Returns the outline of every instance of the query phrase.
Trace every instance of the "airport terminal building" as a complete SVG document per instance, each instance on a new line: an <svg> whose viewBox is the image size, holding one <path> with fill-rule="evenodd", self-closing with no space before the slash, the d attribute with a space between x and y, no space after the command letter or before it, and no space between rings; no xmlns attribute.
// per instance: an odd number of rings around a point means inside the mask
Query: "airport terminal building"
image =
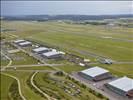
<svg viewBox="0 0 133 100"><path fill-rule="evenodd" d="M107 79L113 76L109 73L109 71L108 70L101 68L97 66L95 67L93 67L79 72L78 74L84 78L90 80L95 81L99 81L105 79Z"/></svg>
<svg viewBox="0 0 133 100"><path fill-rule="evenodd" d="M133 79L127 77L124 77L120 78L111 82L107 83L106 86L108 88L114 92L120 95L127 96L133 98Z"/></svg>

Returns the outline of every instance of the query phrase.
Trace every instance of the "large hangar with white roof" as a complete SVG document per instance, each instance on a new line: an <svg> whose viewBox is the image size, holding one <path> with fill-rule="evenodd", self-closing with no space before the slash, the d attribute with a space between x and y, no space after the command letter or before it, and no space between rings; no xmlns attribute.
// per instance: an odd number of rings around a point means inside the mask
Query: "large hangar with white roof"
<svg viewBox="0 0 133 100"><path fill-rule="evenodd" d="M18 43L25 42L25 40L17 40L13 42L17 44Z"/></svg>
<svg viewBox="0 0 133 100"><path fill-rule="evenodd" d="M57 51L48 51L50 52L43 53L42 56L45 57L49 59L57 58L61 58L63 54L61 52Z"/></svg>
<svg viewBox="0 0 133 100"><path fill-rule="evenodd" d="M27 41L23 42L22 42L18 44L18 45L22 47L31 46L33 44L31 42Z"/></svg>
<svg viewBox="0 0 133 100"><path fill-rule="evenodd" d="M84 78L90 80L94 81L98 81L109 78L112 76L109 72L108 70L101 68L97 66L95 67L93 67L79 72L78 74Z"/></svg>
<svg viewBox="0 0 133 100"><path fill-rule="evenodd" d="M127 77L124 77L117 79L106 84L107 87L111 90L120 95L126 96L133 97L133 79Z"/></svg>
<svg viewBox="0 0 133 100"><path fill-rule="evenodd" d="M40 47L36 48L32 50L33 52L41 54L41 53L45 53L50 51L49 48L43 47Z"/></svg>
<svg viewBox="0 0 133 100"><path fill-rule="evenodd" d="M33 44L29 41L25 40L18 40L14 41L14 43L22 47L31 46Z"/></svg>

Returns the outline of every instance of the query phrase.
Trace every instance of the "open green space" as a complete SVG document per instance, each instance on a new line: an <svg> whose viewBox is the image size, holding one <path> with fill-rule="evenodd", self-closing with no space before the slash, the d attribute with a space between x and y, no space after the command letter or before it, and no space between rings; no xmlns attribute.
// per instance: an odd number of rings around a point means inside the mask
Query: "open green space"
<svg viewBox="0 0 133 100"><path fill-rule="evenodd" d="M34 64L38 64L38 61L34 58L23 52L18 52L13 54L12 54L11 58L13 62L12 65L23 65Z"/></svg>
<svg viewBox="0 0 133 100"><path fill-rule="evenodd" d="M3 27L7 27L11 29L16 29L17 31L9 34L11 34L19 36L26 38L28 38L39 41L45 44L45 43L49 45L58 47L64 50L66 50L75 53L79 55L84 56L89 58L89 53L92 53L110 58L114 60L121 61L132 61L133 57L133 42L129 42L125 40L131 40L133 39L133 35L132 31L133 31L131 28L123 27L109 28L105 26L87 25L82 25L70 24L55 22L33 22L15 21L11 21L13 22L7 21L3 21L2 23ZM103 38L104 37L112 37L112 39L110 38L111 39ZM118 40L121 39L123 40Z"/></svg>
<svg viewBox="0 0 133 100"><path fill-rule="evenodd" d="M7 73L14 76L18 78L20 82L21 88L22 93L27 100L44 100L41 96L37 94L27 85L27 81L30 76L32 73L33 72L20 72L13 71L9 72L5 72ZM3 83L2 87L4 85Z"/></svg>
<svg viewBox="0 0 133 100"><path fill-rule="evenodd" d="M26 38L35 41L43 45L46 45L52 47L58 48L61 50L81 56L92 60L93 61L95 60L97 56L101 56L104 57L109 58L115 61L128 62L133 62L133 42L130 40L133 40L133 28L123 27L118 26L116 27L109 27L102 25L86 25L62 23L56 21L46 22L18 21L2 21L2 27L5 28L11 29L15 29L17 31L10 32L6 32L6 36L15 37L21 38L19 39ZM133 64L129 63L130 64L113 64L109 66L107 65L101 64L97 64L100 66L109 69L112 73L116 75L121 76L128 75L126 76L132 77L133 69ZM84 67L77 66L73 67L71 65L67 66L59 66L57 67L67 72L78 71L84 69ZM16 64L29 64L29 62L35 62L35 61L31 59L20 62L13 62ZM22 56L21 53L20 56Z"/></svg>
<svg viewBox="0 0 133 100"><path fill-rule="evenodd" d="M67 65L58 66L56 67L68 73L79 71L86 69L86 67L80 66L73 64L69 65L71 64L65 64Z"/></svg>
<svg viewBox="0 0 133 100"><path fill-rule="evenodd" d="M14 79L9 77L2 74L0 74L0 83L1 81L0 85L1 89L0 87L0 94L1 92L0 99L3 100L11 100L12 97L10 96L9 89L11 85L14 80Z"/></svg>
<svg viewBox="0 0 133 100"><path fill-rule="evenodd" d="M1 67L4 66L5 66L10 62L7 60L1 60L1 64L0 62Z"/></svg>
<svg viewBox="0 0 133 100"><path fill-rule="evenodd" d="M38 73L35 77L34 79L35 83L39 88L52 97L53 97L59 100L90 100L88 99L95 100L103 100L99 98L94 95L87 90L87 88L83 88L72 81L68 79L67 79L63 76L56 76L51 74L52 72L51 73L47 72L45 73ZM80 92L77 91L79 90Z"/></svg>

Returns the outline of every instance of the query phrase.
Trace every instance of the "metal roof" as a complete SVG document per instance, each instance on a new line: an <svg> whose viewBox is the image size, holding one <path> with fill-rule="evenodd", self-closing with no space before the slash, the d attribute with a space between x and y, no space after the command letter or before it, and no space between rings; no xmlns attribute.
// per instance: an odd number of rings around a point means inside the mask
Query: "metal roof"
<svg viewBox="0 0 133 100"><path fill-rule="evenodd" d="M44 56L48 57L60 54L59 52L55 51L50 51L46 53L43 53Z"/></svg>
<svg viewBox="0 0 133 100"><path fill-rule="evenodd" d="M48 48L44 47L40 47L33 49L33 51L38 52L46 50L50 50Z"/></svg>
<svg viewBox="0 0 133 100"><path fill-rule="evenodd" d="M127 77L124 77L120 78L111 82L108 83L108 84L113 86L126 92L128 92L128 91L133 89L133 79Z"/></svg>
<svg viewBox="0 0 133 100"><path fill-rule="evenodd" d="M24 42L26 40L17 40L13 42L16 42L14 43Z"/></svg>
<svg viewBox="0 0 133 100"><path fill-rule="evenodd" d="M110 71L104 69L97 66L95 67L94 67L81 71L83 73L92 77L97 77L95 76L101 75Z"/></svg>
<svg viewBox="0 0 133 100"><path fill-rule="evenodd" d="M27 41L19 43L19 45L24 45L31 44L31 42Z"/></svg>

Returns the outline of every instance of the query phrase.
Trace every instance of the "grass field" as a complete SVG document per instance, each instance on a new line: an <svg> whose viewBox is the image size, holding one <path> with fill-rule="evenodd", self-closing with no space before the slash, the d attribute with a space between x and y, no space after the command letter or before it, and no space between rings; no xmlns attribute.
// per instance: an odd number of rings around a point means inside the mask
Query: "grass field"
<svg viewBox="0 0 133 100"><path fill-rule="evenodd" d="M58 66L56 67L68 73L69 73L76 71L74 72L79 71L86 69L86 67L84 67L76 65L72 64L74 65L67 64L62 66Z"/></svg>
<svg viewBox="0 0 133 100"><path fill-rule="evenodd" d="M23 58L19 60L14 59L12 65L23 65L34 64L38 64L38 61L32 57L31 57L28 55L22 52L18 52L14 54L14 57L18 58L16 57L20 58L18 57L22 58L21 57Z"/></svg>
<svg viewBox="0 0 133 100"><path fill-rule="evenodd" d="M16 29L16 31L14 32L7 32L5 33L10 35L8 36L16 36L30 39L36 41L41 42L39 43L45 44L59 48L62 50L76 54L90 59L95 60L95 57L93 57L93 53L94 54L98 56L101 56L109 58L115 61L129 61L129 62L133 61L133 42L127 40L133 40L133 32L132 34L133 29L132 28L122 27L111 27L111 28L106 26L86 25L80 25L72 24L60 23L55 21L51 22L35 22L15 21L2 21L2 26L3 28ZM122 64L119 67L120 72L123 72L128 73L128 70L131 74L132 72L131 70L133 66L132 64L128 64L129 67L126 67L126 65ZM113 65L109 67L109 71L118 73L117 65ZM103 38L105 37L112 37L110 38ZM124 71L126 68L126 72Z"/></svg>
<svg viewBox="0 0 133 100"><path fill-rule="evenodd" d="M23 72L17 73L19 72L11 71L13 72L8 72L8 74L12 75L18 78L20 81L22 93L27 100L43 100L43 98L42 97L38 95L32 90L31 89L27 84L26 82L28 78L29 78L32 73L33 72Z"/></svg>
<svg viewBox="0 0 133 100"><path fill-rule="evenodd" d="M1 89L0 87L0 94L1 92L0 99L3 100L11 100L11 95L10 97L9 89L11 85L14 80L14 79L11 78L2 74L0 74L0 81L1 79L0 83L1 81L0 85Z"/></svg>

